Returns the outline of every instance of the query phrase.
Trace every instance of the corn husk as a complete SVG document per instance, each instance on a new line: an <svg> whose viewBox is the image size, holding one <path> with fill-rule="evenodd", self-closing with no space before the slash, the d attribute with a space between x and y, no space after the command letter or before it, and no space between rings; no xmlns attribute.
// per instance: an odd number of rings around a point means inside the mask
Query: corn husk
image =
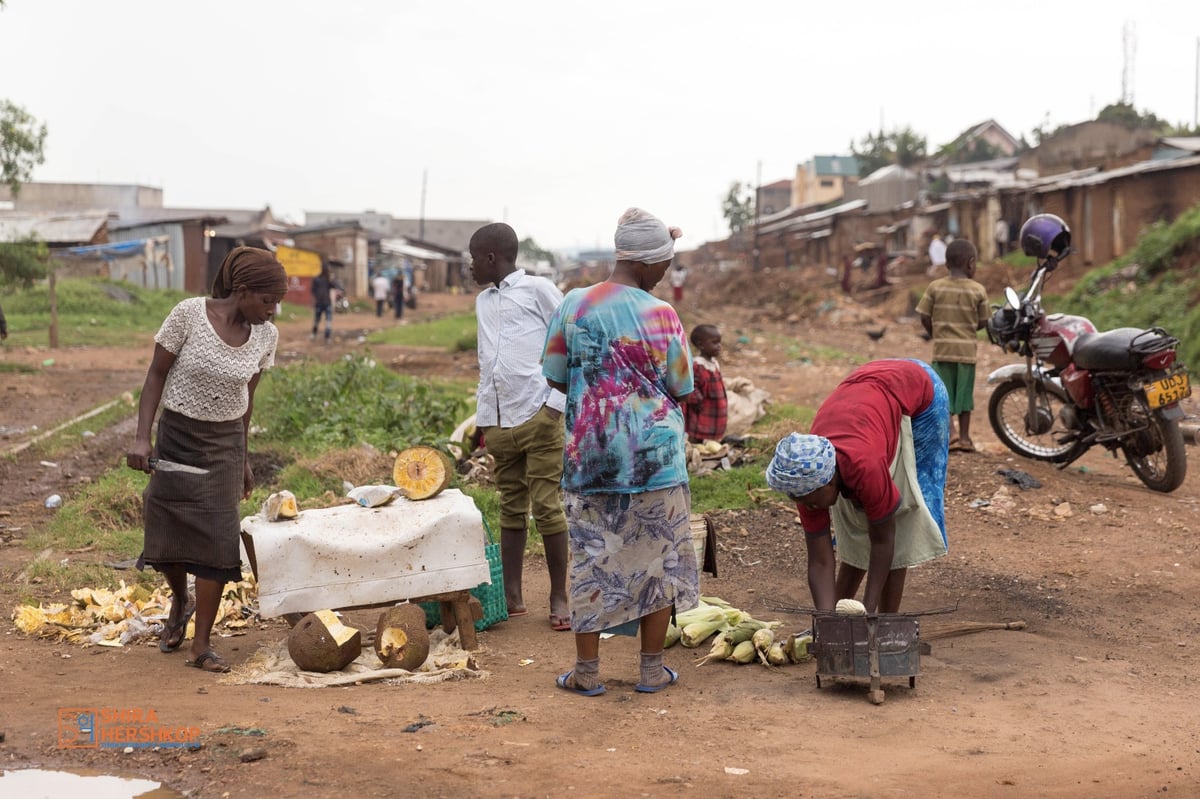
<svg viewBox="0 0 1200 799"><path fill-rule="evenodd" d="M785 653L782 642L774 641L768 648L766 652L766 661L769 666L781 666L787 664L789 661Z"/></svg>
<svg viewBox="0 0 1200 799"><path fill-rule="evenodd" d="M664 648L669 648L679 643L681 635L681 629L673 623L669 624L665 635Z"/></svg>
<svg viewBox="0 0 1200 799"><path fill-rule="evenodd" d="M85 587L71 590L71 604L52 603L38 606L23 605L15 608L11 616L18 629L28 635L72 643L119 647L161 634L163 618L168 614L172 601L169 585L164 584L152 592L140 585L129 586L122 581L116 590ZM229 584L220 601L214 626L234 631L246 627L255 614L257 587L251 576L245 574L241 582ZM194 618L189 623L184 637L194 637Z"/></svg>
<svg viewBox="0 0 1200 799"><path fill-rule="evenodd" d="M794 633L788 637L784 646L784 651L787 658L794 663L798 663L805 662L812 659L813 655L809 651L809 646L813 640L813 636L810 634L799 635Z"/></svg>
<svg viewBox="0 0 1200 799"><path fill-rule="evenodd" d="M764 627L753 634L751 641L757 656L764 665L768 664L766 653L767 649L774 643L774 632L769 628Z"/></svg>

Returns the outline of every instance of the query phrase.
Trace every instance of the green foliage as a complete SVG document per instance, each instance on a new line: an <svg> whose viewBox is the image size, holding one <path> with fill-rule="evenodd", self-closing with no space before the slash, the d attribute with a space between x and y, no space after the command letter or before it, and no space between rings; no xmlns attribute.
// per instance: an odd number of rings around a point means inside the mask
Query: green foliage
<svg viewBox="0 0 1200 799"><path fill-rule="evenodd" d="M33 168L44 163L44 146L47 135L47 128L23 108L7 100L0 100L0 181L8 185L14 197L19 193L21 184L30 180Z"/></svg>
<svg viewBox="0 0 1200 799"><path fill-rule="evenodd" d="M449 351L458 351L475 340L477 333L476 315L472 312L445 316L419 324L391 327L371 333L368 338L369 343L433 347ZM475 345L469 345L473 351Z"/></svg>
<svg viewBox="0 0 1200 799"><path fill-rule="evenodd" d="M109 407L93 416L70 425L34 445L33 450L46 458L53 459L65 453L73 452L81 446L82 436L85 431L96 431L103 430L125 419L135 416L137 412L136 402L129 403L118 400Z"/></svg>
<svg viewBox="0 0 1200 799"><path fill-rule="evenodd" d="M29 237L15 242L0 243L0 287L11 286L29 289L34 282L46 276L46 261L48 250L45 244Z"/></svg>
<svg viewBox="0 0 1200 799"><path fill-rule="evenodd" d="M1194 267L1200 260L1200 204L1186 211L1172 224L1158 222L1146 229L1133 250L1125 256L1104 267L1093 270L1064 297L1058 310L1087 316L1100 330L1122 326L1145 327L1157 324L1179 338L1181 360L1195 369L1200 363L1200 310L1195 301L1200 294L1200 280Z"/></svg>
<svg viewBox="0 0 1200 799"><path fill-rule="evenodd" d="M534 262L547 261L551 267L556 266L556 258L553 252L542 247L531 237L527 237L519 242L518 247L518 254Z"/></svg>
<svg viewBox="0 0 1200 799"><path fill-rule="evenodd" d="M309 454L332 448L350 447L366 441L384 452L421 444L435 445L446 439L466 413L467 404L460 390L396 374L367 356L348 357L332 364L303 363L266 371L256 394L253 424L266 430L259 437L266 443L276 443Z"/></svg>
<svg viewBox="0 0 1200 799"><path fill-rule="evenodd" d="M892 164L908 167L920 162L926 157L927 139L906 126L888 132L868 133L859 143L851 142L850 148L858 163L860 177L864 177L885 166Z"/></svg>
<svg viewBox="0 0 1200 799"><path fill-rule="evenodd" d="M735 233L747 227L753 222L755 214L755 199L753 187L735 181L731 185L726 195L722 201L722 214L728 224L731 233Z"/></svg>
<svg viewBox="0 0 1200 799"><path fill-rule="evenodd" d="M1096 120L1114 122L1130 129L1145 128L1160 132L1166 130L1169 125L1150 111L1138 112L1132 104L1118 101L1102 108L1097 115Z"/></svg>

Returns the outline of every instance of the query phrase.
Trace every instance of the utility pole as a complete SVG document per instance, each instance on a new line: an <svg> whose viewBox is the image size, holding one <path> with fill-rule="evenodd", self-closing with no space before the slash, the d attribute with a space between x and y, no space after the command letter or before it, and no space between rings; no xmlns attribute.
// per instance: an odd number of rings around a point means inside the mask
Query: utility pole
<svg viewBox="0 0 1200 799"><path fill-rule="evenodd" d="M418 233L418 239L424 241L425 205L426 199L427 177L427 169L423 169L420 202L420 211Z"/></svg>
<svg viewBox="0 0 1200 799"><path fill-rule="evenodd" d="M761 160L757 161L755 188L754 212L753 255L753 271L757 272L760 268L759 233L761 183Z"/></svg>
<svg viewBox="0 0 1200 799"><path fill-rule="evenodd" d="M1200 37L1197 37L1195 94L1194 103L1194 112L1193 127L1200 130Z"/></svg>

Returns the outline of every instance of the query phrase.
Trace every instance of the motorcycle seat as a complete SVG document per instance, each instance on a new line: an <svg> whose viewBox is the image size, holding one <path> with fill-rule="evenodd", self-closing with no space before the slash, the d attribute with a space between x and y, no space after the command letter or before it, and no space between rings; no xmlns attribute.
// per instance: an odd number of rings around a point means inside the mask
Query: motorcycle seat
<svg viewBox="0 0 1200 799"><path fill-rule="evenodd" d="M1143 354L1136 354L1132 346L1136 338L1140 344L1153 339L1158 334L1139 328L1118 328L1110 331L1084 334L1077 339L1072 355L1072 359L1077 368L1094 371L1129 370L1140 368Z"/></svg>

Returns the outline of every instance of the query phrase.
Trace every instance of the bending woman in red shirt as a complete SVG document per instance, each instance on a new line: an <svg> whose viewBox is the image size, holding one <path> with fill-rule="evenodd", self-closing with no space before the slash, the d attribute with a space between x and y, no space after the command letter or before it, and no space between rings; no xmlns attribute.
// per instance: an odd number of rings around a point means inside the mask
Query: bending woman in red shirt
<svg viewBox="0 0 1200 799"><path fill-rule="evenodd" d="M907 568L944 555L948 551L944 517L944 494L949 435L949 409L946 388L931 367L917 360L891 359L868 363L851 373L824 401L813 420L810 436L793 433L781 440L765 473L770 486L794 499L804 528L808 557L808 583L817 610L833 610L838 599L854 597L866 575L863 603L868 613L899 611ZM841 566L835 577L835 543Z"/></svg>

